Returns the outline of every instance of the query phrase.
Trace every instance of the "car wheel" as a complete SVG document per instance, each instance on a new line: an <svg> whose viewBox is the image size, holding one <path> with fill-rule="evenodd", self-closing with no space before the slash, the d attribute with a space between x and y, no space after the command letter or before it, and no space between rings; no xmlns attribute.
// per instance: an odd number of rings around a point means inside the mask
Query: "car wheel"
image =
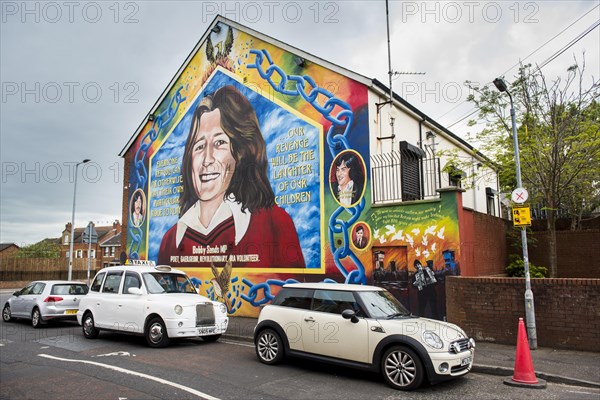
<svg viewBox="0 0 600 400"><path fill-rule="evenodd" d="M284 353L283 342L278 333L271 329L264 329L258 334L255 347L257 356L262 363L273 365L281 362L284 357Z"/></svg>
<svg viewBox="0 0 600 400"><path fill-rule="evenodd" d="M207 342L213 342L218 340L221 336L221 334L215 334L217 335L212 335L202 336L202 339Z"/></svg>
<svg viewBox="0 0 600 400"><path fill-rule="evenodd" d="M166 347L170 342L165 324L160 317L155 317L148 322L147 327L145 331L145 335L147 343L150 347L158 348L162 347Z"/></svg>
<svg viewBox="0 0 600 400"><path fill-rule="evenodd" d="M382 360L381 369L385 381L392 387L399 390L412 390L417 388L422 384L424 377L424 369L421 361L414 351L404 346L394 346L385 352Z"/></svg>
<svg viewBox="0 0 600 400"><path fill-rule="evenodd" d="M10 307L9 304L6 304L3 309L2 313L2 317L4 322L9 322L12 320Z"/></svg>
<svg viewBox="0 0 600 400"><path fill-rule="evenodd" d="M31 321L33 328L39 328L44 324L40 310L37 307L33 309Z"/></svg>
<svg viewBox="0 0 600 400"><path fill-rule="evenodd" d="M99 333L99 331L95 326L94 320L93 316L91 312L88 312L84 314L82 322L82 329L84 336L88 339L94 339L98 337Z"/></svg>

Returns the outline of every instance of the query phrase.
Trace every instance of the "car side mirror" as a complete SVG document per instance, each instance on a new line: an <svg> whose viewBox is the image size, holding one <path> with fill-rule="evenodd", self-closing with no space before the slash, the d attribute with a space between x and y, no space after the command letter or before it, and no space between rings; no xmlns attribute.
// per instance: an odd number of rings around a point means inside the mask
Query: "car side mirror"
<svg viewBox="0 0 600 400"><path fill-rule="evenodd" d="M359 320L356 315L356 314L353 310L349 309L345 309L347 310L343 310L341 314L344 319L348 319L353 323L357 323Z"/></svg>
<svg viewBox="0 0 600 400"><path fill-rule="evenodd" d="M142 295L143 293L141 288L134 287L130 287L129 289L128 287L128 293L131 294L138 295Z"/></svg>

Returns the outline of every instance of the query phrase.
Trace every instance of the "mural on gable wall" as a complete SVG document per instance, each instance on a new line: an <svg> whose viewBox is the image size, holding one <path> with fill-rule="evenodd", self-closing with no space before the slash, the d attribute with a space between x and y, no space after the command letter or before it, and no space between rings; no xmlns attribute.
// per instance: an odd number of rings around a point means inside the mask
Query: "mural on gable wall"
<svg viewBox="0 0 600 400"><path fill-rule="evenodd" d="M444 201L404 207L370 208L367 88L362 84L222 23L220 33L212 31L170 90L129 151L130 162L127 249L128 257L152 260L185 270L204 295L226 301L231 315L256 316L261 305L271 300L285 282L320 281L380 285L388 288L416 314L419 310L441 319L444 312L438 285L458 257L458 231L453 202ZM444 251L453 256L447 264Z"/></svg>

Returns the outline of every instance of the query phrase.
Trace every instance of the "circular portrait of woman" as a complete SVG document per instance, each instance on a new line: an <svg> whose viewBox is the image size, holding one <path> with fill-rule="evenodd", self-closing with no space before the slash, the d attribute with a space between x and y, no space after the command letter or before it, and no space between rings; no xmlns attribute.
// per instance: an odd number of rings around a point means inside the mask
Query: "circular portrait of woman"
<svg viewBox="0 0 600 400"><path fill-rule="evenodd" d="M351 207L357 204L363 195L365 190L365 179L366 173L364 161L360 155L355 150L346 150L337 155L332 164L330 172L330 184L332 193L339 204L344 207Z"/></svg>
<svg viewBox="0 0 600 400"><path fill-rule="evenodd" d="M137 227L141 226L144 220L145 216L146 201L144 192L140 189L137 189L131 197L130 202L130 219L132 224Z"/></svg>

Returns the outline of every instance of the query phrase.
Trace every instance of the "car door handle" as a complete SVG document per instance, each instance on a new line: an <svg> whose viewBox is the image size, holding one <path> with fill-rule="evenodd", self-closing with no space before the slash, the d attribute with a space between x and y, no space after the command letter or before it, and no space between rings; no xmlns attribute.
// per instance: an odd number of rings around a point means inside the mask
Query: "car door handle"
<svg viewBox="0 0 600 400"><path fill-rule="evenodd" d="M309 322L315 322L314 318L310 316L305 318L304 317L304 321Z"/></svg>

